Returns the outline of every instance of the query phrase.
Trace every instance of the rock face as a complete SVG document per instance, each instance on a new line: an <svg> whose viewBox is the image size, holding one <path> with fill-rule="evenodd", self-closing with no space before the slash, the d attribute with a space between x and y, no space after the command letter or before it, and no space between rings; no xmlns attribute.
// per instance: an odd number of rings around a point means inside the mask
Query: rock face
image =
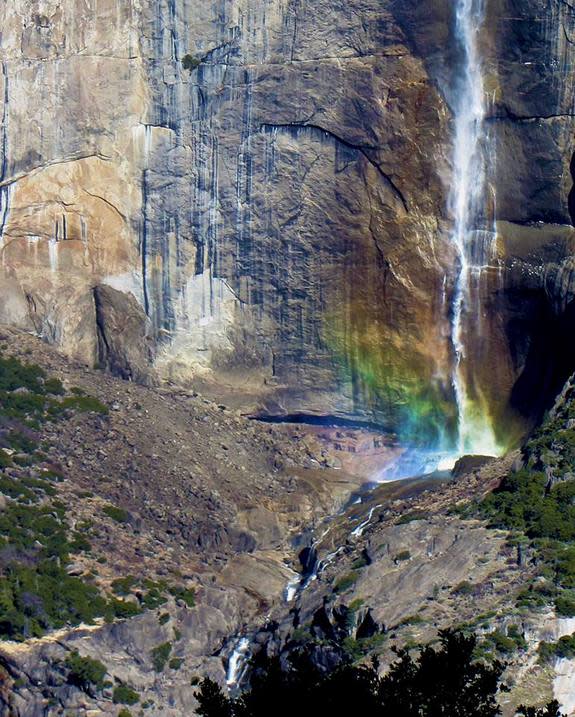
<svg viewBox="0 0 575 717"><path fill-rule="evenodd" d="M448 303L457 271L446 204L450 177L453 68L457 66L451 3L425 1L321 0L308 5L297 0L235 0L197 5L178 0L34 1L14 0L0 9L2 73L0 320L37 332L89 363L99 360L126 377L141 378L151 372L180 381L194 380L236 394L244 405L271 413L308 412L366 416L410 433L415 424L429 435L454 426ZM481 338L470 336L470 352L483 368L472 372L486 409L509 430L510 420L531 418L543 408L522 386L538 380L543 404L575 362L562 337L572 328L573 298L572 228L573 80L568 71L573 59L574 11L561 1L491 2L482 39L487 87L493 99L489 123L496 162L491 182L497 231L496 256L481 282ZM103 309L97 297L112 290L126 296ZM124 309L131 329L120 331ZM144 349L129 348L137 336Z"/></svg>

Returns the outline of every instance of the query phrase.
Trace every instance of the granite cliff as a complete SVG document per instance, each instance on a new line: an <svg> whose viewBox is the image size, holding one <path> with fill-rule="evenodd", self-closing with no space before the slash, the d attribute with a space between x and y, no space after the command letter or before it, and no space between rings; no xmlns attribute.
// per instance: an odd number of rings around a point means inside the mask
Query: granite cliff
<svg viewBox="0 0 575 717"><path fill-rule="evenodd" d="M370 418L401 432L436 437L444 429L453 434L456 419L451 381L450 302L457 276L457 257L449 240L452 221L447 201L452 175L453 109L458 90L456 70L460 61L451 3L425 1L239 0L193 5L184 0L14 1L0 8L2 79L0 320L37 333L90 365L98 362L126 378L189 381L250 410L274 414L301 412ZM468 379L473 398L493 420L501 443L510 443L541 412L575 363L568 336L573 322L573 76L575 10L563 0L487 1L480 48L488 107L485 140L489 156L488 205L474 231L494 248L479 281L478 321L468 337ZM535 382L542 388L535 398L527 388Z"/></svg>

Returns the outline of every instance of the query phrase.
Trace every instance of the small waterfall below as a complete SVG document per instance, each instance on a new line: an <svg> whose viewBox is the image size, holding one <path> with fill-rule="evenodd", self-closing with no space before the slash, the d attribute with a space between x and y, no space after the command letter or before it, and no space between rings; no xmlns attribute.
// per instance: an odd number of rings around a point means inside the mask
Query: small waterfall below
<svg viewBox="0 0 575 717"><path fill-rule="evenodd" d="M500 450L488 419L476 404L477 396L469 393L467 364L467 338L471 330L477 331L481 324L481 312L477 292L480 285L481 274L492 259L494 232L484 230L487 200L488 145L485 127L486 104L479 44L479 36L484 18L484 0L457 0L455 11L455 34L461 59L459 76L454 91L454 135L452 187L449 202L454 222L451 239L456 252L459 268L451 305L451 341L455 360L451 377L457 405L458 422L457 431L457 452L498 455Z"/></svg>
<svg viewBox="0 0 575 717"><path fill-rule="evenodd" d="M248 667L250 656L250 640L246 637L239 637L235 643L232 651L229 657L226 678L226 684L229 690L235 690L240 686Z"/></svg>

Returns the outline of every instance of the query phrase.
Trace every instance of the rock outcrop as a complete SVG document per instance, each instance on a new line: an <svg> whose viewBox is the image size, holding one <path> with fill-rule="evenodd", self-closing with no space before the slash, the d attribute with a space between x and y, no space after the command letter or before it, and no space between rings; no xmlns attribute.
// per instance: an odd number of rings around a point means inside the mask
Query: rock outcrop
<svg viewBox="0 0 575 717"><path fill-rule="evenodd" d="M276 413L299 411L369 417L408 433L434 434L454 426L449 315L449 298L457 271L446 204L450 179L453 72L457 64L451 4L417 0L393 2L240 0L196 6L180 1L13 1L0 9L2 55L0 213L1 237L0 320L36 332L90 364L99 359L122 375L140 379L154 370L162 377L214 386L252 409ZM573 58L574 10L562 0L517 2L489 2L482 43L487 89L492 102L489 123L494 160L488 224L477 233L498 231L492 267L482 275L480 321L467 342L475 393L508 434L539 413L575 361L563 338L573 321L572 219L573 79L569 71ZM99 310L95 297L110 288L125 295L131 328L124 337L116 330L122 313ZM146 336L144 354L119 345ZM536 381L543 387L536 401L523 385ZM113 351L101 348L114 332Z"/></svg>

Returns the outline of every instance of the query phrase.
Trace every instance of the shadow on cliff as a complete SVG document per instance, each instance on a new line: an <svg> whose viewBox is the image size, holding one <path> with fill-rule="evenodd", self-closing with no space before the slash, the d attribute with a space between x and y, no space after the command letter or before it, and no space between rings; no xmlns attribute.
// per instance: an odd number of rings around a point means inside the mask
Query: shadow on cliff
<svg viewBox="0 0 575 717"><path fill-rule="evenodd" d="M555 315L548 303L539 299L533 306L532 312L525 312L529 319L512 319L508 324L507 330L510 346L515 350L513 358L517 365L523 365L523 369L513 387L510 399L510 409L520 414L531 427L541 420L545 412L551 408L556 397L569 377L575 372L575 344L573 337L575 330L575 301L571 301L560 316Z"/></svg>

